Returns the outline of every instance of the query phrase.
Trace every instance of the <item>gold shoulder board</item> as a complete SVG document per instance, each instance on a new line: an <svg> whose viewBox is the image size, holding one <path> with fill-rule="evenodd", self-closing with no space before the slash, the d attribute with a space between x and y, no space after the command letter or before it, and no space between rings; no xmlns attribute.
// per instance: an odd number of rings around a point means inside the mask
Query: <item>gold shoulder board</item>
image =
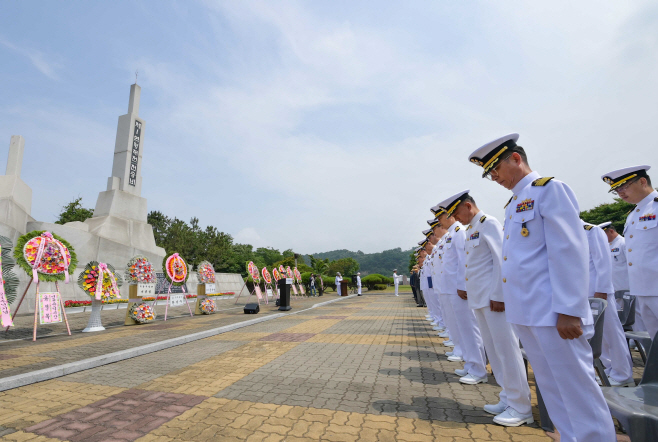
<svg viewBox="0 0 658 442"><path fill-rule="evenodd" d="M583 225L584 229L589 231L590 230L595 226L591 225L584 225L584 227Z"/></svg>
<svg viewBox="0 0 658 442"><path fill-rule="evenodd" d="M460 230L460 226L457 226L455 230L455 232L459 231Z"/></svg>
<svg viewBox="0 0 658 442"><path fill-rule="evenodd" d="M484 215L480 218L480 222L483 223L486 219L486 215Z"/></svg>
<svg viewBox="0 0 658 442"><path fill-rule="evenodd" d="M505 210L506 208L511 202L513 198L513 196L511 197L510 198L504 207Z"/></svg>
<svg viewBox="0 0 658 442"><path fill-rule="evenodd" d="M544 177L536 179L532 182L532 186L537 187L545 186L547 183L551 181L554 177Z"/></svg>

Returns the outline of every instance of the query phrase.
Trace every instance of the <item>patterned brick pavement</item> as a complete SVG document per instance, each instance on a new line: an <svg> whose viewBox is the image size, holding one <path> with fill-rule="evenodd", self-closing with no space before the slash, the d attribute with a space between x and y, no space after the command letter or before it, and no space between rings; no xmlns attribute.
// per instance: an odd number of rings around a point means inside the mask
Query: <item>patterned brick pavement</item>
<svg viewBox="0 0 658 442"><path fill-rule="evenodd" d="M442 342L424 319L425 310L416 308L409 296L372 295L343 301L120 362L0 393L0 436L2 440L19 441L318 441L551 441L556 435L547 435L536 425L513 428L498 427L482 409L483 404L495 402L500 389L490 375L489 383L472 386L459 384L453 370L461 366L447 361ZM119 338L141 345L148 333L125 333ZM21 357L57 357L59 342L54 342L48 351ZM109 341L99 336L77 347L102 347ZM10 363L20 358L4 358L0 364ZM193 325L182 321L176 329Z"/></svg>

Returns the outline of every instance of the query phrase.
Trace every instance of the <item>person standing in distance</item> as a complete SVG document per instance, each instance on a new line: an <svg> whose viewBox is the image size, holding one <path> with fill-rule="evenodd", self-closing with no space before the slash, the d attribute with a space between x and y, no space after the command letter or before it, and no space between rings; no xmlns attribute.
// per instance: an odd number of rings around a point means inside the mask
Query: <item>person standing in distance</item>
<svg viewBox="0 0 658 442"><path fill-rule="evenodd" d="M658 293L656 292L658 283L658 192L652 187L651 180L647 173L651 166L643 165L630 167L613 171L602 176L603 181L610 185L610 192L616 193L622 200L635 205L627 217L623 233L625 238L627 253L629 282L631 295L636 296L637 309L652 340L658 331Z"/></svg>
<svg viewBox="0 0 658 442"><path fill-rule="evenodd" d="M336 275L335 278L335 283L338 296L342 296L341 290L341 286L340 282L342 281L342 277L339 271Z"/></svg>
<svg viewBox="0 0 658 442"><path fill-rule="evenodd" d="M361 290L362 286L361 283L360 272L357 272L356 280L357 282L357 292L358 296L360 296L362 295Z"/></svg>
<svg viewBox="0 0 658 442"><path fill-rule="evenodd" d="M505 316L505 306L502 289L502 252L503 232L502 227L496 218L486 214L478 208L468 190L464 190L458 198L459 202L454 210L454 217L466 227L466 260L465 280L468 304L475 314L487 355L497 382L502 387L499 404L483 406L486 412L496 415L493 419L495 423L506 426L517 426L534 422L531 410L530 392L521 351L518 344L518 340Z"/></svg>
<svg viewBox="0 0 658 442"><path fill-rule="evenodd" d="M511 323L525 350L544 400L547 410L563 441L594 442L616 442L615 428L605 399L595 380L592 351L587 339L594 335L593 318L587 297L589 281L589 263L587 239L579 217L579 205L574 193L566 184L548 177L544 178L530 168L524 149L516 144L519 134L510 134L483 145L469 156L469 161L484 168L483 178L489 178L514 193L505 206L502 273L502 283L507 321Z"/></svg>
<svg viewBox="0 0 658 442"><path fill-rule="evenodd" d="M398 291L399 280L399 276L397 274L397 270L396 268L393 272L394 285L395 289L395 296L399 296Z"/></svg>

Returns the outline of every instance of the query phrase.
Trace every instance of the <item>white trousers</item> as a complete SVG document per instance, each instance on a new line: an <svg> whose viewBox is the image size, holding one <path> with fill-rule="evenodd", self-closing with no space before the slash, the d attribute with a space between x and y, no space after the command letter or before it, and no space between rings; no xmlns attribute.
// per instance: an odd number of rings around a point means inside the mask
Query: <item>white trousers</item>
<svg viewBox="0 0 658 442"><path fill-rule="evenodd" d="M510 406L520 413L526 415L531 413L531 396L522 355L517 338L512 329L512 325L508 323L504 312L494 312L488 307L473 310L478 322L485 349L497 382L502 388L500 395L500 401Z"/></svg>
<svg viewBox="0 0 658 442"><path fill-rule="evenodd" d="M361 284L358 284L357 287L358 291L357 294L360 294L358 295L362 294L361 291L361 286L362 288Z"/></svg>
<svg viewBox="0 0 658 442"><path fill-rule="evenodd" d="M463 356L457 323L452 305L451 298L458 295L440 294L439 299L442 304L444 321L448 330L449 338L455 345L452 351L455 356Z"/></svg>
<svg viewBox="0 0 658 442"><path fill-rule="evenodd" d="M457 295L452 295L451 300L458 330L462 354L465 363L464 368L470 375L480 378L487 376L485 353L482 339L475 315L473 311L468 305L467 300L463 300Z"/></svg>
<svg viewBox="0 0 658 442"><path fill-rule="evenodd" d="M596 384L591 347L587 341L593 334L593 326L582 326L584 333L577 339L570 340L560 338L556 327L550 326L531 327L514 324L514 330L522 342L550 417L559 433L562 442L613 442L617 441L613 421L600 387Z"/></svg>
<svg viewBox="0 0 658 442"><path fill-rule="evenodd" d="M395 288L395 294L397 297L398 293L398 285L400 285L396 283L394 284Z"/></svg>
<svg viewBox="0 0 658 442"><path fill-rule="evenodd" d="M652 340L658 331L658 296L636 296L637 309L640 313L642 321Z"/></svg>
<svg viewBox="0 0 658 442"><path fill-rule="evenodd" d="M426 305L427 303L429 313L433 320L441 326L445 326L444 323L440 306L439 297L438 293L433 289L428 289L426 299Z"/></svg>
<svg viewBox="0 0 658 442"><path fill-rule="evenodd" d="M341 287L340 283L338 284L337 285L337 295L340 296L341 296Z"/></svg>
<svg viewBox="0 0 658 442"><path fill-rule="evenodd" d="M633 374L632 370L633 364L624 333L617 311L615 302L609 302L604 314L605 314L602 344L601 362L607 369L608 376L618 382L625 381L632 378ZM608 299L612 299L610 295Z"/></svg>

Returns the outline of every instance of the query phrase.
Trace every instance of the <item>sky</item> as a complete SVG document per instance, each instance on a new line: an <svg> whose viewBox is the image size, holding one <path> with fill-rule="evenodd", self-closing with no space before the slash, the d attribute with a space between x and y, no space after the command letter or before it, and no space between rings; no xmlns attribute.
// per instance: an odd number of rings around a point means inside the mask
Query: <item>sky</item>
<svg viewBox="0 0 658 442"><path fill-rule="evenodd" d="M136 81L142 88L139 115L144 121L142 196L148 199L148 208L187 221L193 217L232 235L236 242L313 253L345 248L369 253L400 247L407 250L420 241L433 205L467 188L485 212L500 219L510 191L481 178L481 169L468 162L468 155L479 146L508 133L518 132L533 169L566 182L576 191L582 210L613 200L599 176L613 169L638 164L658 165L658 4L654 1L614 2L428 1L193 1L149 0L100 2L36 1L0 3L0 167L3 171L12 134L26 138L22 178L33 190L32 217L52 223L64 205L80 196L85 207L93 208L111 173L118 115L127 113L130 85Z"/></svg>

